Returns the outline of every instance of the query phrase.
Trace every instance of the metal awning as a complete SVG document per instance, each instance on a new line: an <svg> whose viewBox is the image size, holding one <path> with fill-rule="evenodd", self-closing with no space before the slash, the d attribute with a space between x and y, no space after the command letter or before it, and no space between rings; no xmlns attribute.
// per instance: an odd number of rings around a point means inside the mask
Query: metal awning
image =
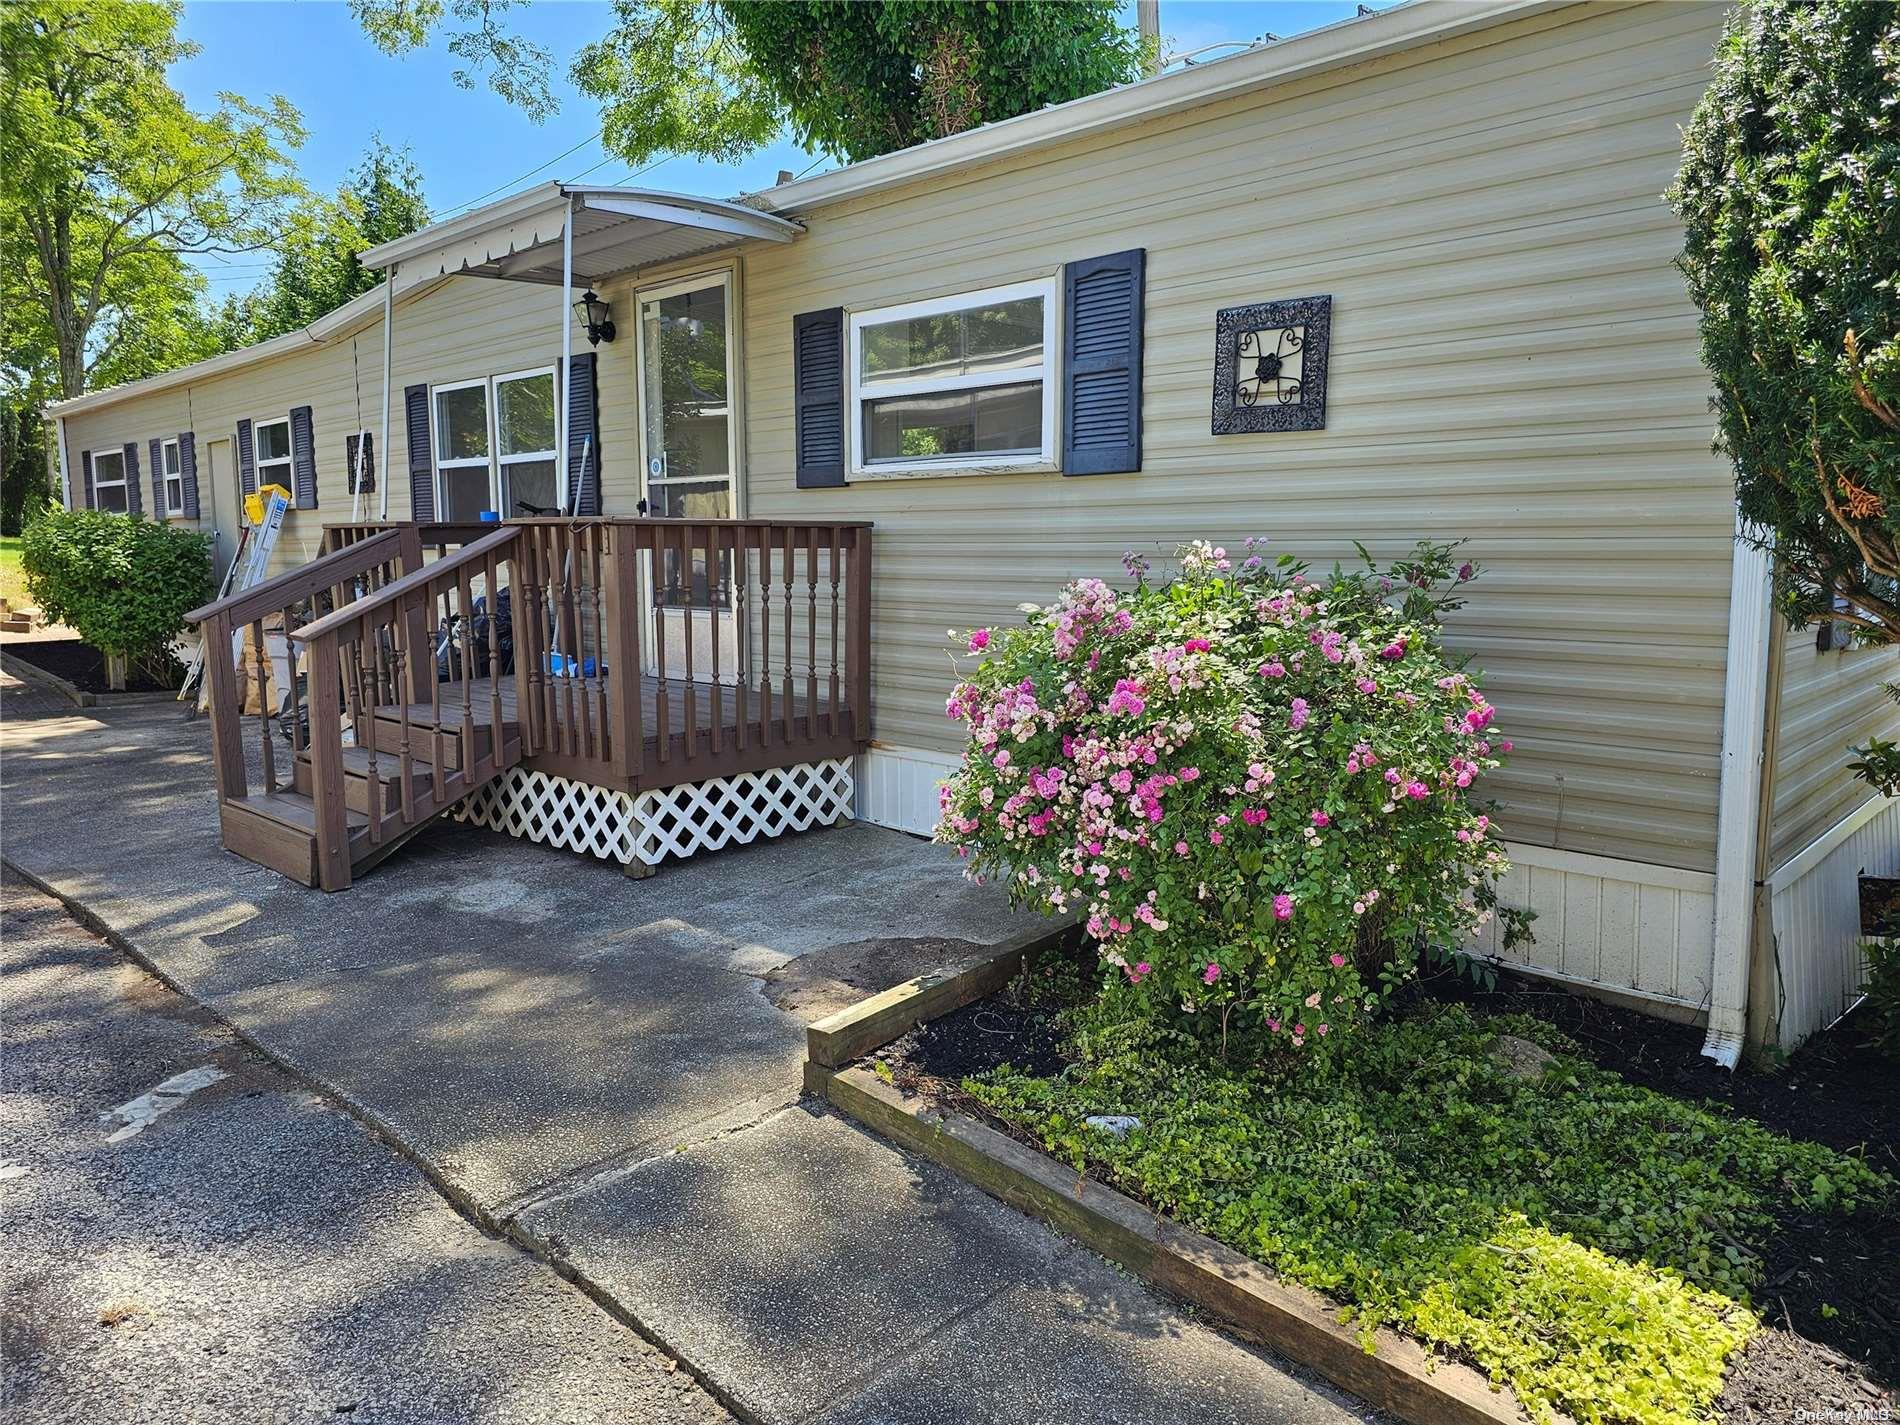
<svg viewBox="0 0 1900 1425"><path fill-rule="evenodd" d="M359 254L363 266L384 272L383 361L380 450L390 451L394 295L397 285L460 274L552 285L560 291L549 328L559 357L555 411L557 460L563 473L557 481L557 505L564 512L569 508L572 470L584 477L591 455L591 435L577 458L569 444L569 401L566 392L574 329L570 306L575 283L590 287L622 272L699 255L752 241L790 242L804 229L796 222L732 202L646 189L579 186L550 181ZM389 479L381 488L381 517L387 518ZM352 518L360 517L363 496L357 493Z"/></svg>
<svg viewBox="0 0 1900 1425"><path fill-rule="evenodd" d="M370 269L400 268L403 281L442 276L467 275L559 285L563 282L563 246L570 203L573 216L571 279L593 285L622 272L698 255L750 241L791 242L803 229L799 223L733 202L655 190L548 183L363 252L361 262Z"/></svg>

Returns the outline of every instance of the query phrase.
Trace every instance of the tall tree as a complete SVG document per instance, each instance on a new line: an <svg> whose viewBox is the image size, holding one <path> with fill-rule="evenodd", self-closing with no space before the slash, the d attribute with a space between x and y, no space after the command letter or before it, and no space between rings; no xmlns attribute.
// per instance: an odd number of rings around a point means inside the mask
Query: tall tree
<svg viewBox="0 0 1900 1425"><path fill-rule="evenodd" d="M1114 0L998 4L991 0L614 0L612 26L600 40L581 47L570 74L580 91L600 102L605 146L633 164L667 151L731 161L766 145L788 128L801 146L843 159L861 159L1099 91L1140 76L1145 52L1136 32L1121 26ZM531 50L496 22L506 0L350 0L370 38L392 55L421 45L450 20L449 48L465 61L457 81L468 84L485 71L494 90L541 118L552 110L545 49L537 82Z"/></svg>
<svg viewBox="0 0 1900 1425"><path fill-rule="evenodd" d="M196 51L175 33L180 11L176 0L14 0L0 8L0 110L4 115L8 178L0 191L0 253L34 312L19 327L43 320L53 354L55 391L70 398L137 355L150 360L179 336L179 296L197 293L185 256L258 250L280 241L291 202L303 192L284 154L303 140L299 115L280 96L261 106L224 93L213 111L198 114L167 81L167 67ZM9 367L16 325L9 321Z"/></svg>
<svg viewBox="0 0 1900 1425"><path fill-rule="evenodd" d="M393 150L377 135L366 153L334 195L306 198L279 249L271 278L254 293L226 299L216 317L225 346L242 346L303 327L377 285L378 275L364 268L357 255L365 249L412 233L430 221L420 173L406 150Z"/></svg>
<svg viewBox="0 0 1900 1425"><path fill-rule="evenodd" d="M1722 445L1734 460L1739 506L1776 554L1778 605L1792 623L1843 621L1869 642L1900 643L1900 199L1900 8L1854 0L1754 0L1733 12L1715 58L1712 82L1686 132L1682 168L1670 194L1687 230L1682 268L1701 314L1702 356L1714 379Z"/></svg>

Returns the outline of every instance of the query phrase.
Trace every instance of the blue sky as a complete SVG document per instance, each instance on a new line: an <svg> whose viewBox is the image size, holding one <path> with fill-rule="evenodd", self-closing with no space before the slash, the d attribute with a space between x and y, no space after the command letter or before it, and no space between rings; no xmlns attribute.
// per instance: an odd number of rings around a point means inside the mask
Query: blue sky
<svg viewBox="0 0 1900 1425"><path fill-rule="evenodd" d="M538 126L482 87L462 91L450 78L455 64L440 43L397 60L383 57L366 41L342 0L201 0L185 4L182 31L202 52L173 69L173 81L195 107L209 108L223 89L256 101L280 93L301 111L309 135L296 160L307 182L323 191L334 189L376 132L395 147L408 147L423 173L430 206L438 215L552 178L618 183L632 178L629 164L607 157L598 140L597 107L566 83L566 68L578 46L605 33L612 14L604 0L543 0L510 12L508 20L554 53L561 111ZM1185 51L1224 40L1250 40L1265 32L1287 36L1353 15L1355 0L1160 0L1161 29L1168 49ZM784 141L737 164L716 164L686 157L664 159L632 181L645 186L726 197L770 185L781 168L801 173L817 164L813 156ZM268 270L267 254L201 260L214 296L247 290Z"/></svg>

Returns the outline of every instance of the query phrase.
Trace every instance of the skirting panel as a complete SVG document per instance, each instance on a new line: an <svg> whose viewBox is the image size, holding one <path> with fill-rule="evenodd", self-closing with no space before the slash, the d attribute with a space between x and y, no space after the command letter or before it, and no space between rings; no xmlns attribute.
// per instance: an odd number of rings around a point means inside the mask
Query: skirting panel
<svg viewBox="0 0 1900 1425"><path fill-rule="evenodd" d="M1523 972L1687 1009L1706 1010L1713 964L1714 900L1712 878L1697 873L1519 845L1507 845L1513 868L1498 884L1503 904L1536 911L1533 943L1502 952L1494 923L1471 942L1474 952Z"/></svg>
<svg viewBox="0 0 1900 1425"><path fill-rule="evenodd" d="M1472 952L1529 973L1665 1005L1678 1012L1706 1010L1713 961L1714 881L1710 874L1531 846L1507 845L1514 867L1499 888L1505 904L1537 910L1536 942L1505 955L1498 949L1495 925L1489 926L1469 947ZM928 836L938 816L937 785L958 767L957 756L933 750L877 746L858 758L858 818L867 822Z"/></svg>
<svg viewBox="0 0 1900 1425"><path fill-rule="evenodd" d="M470 795L450 813L456 820L628 865L656 866L668 856L683 859L702 852L838 823L851 817L855 784L849 760L833 759L720 777L631 795L519 767Z"/></svg>
<svg viewBox="0 0 1900 1425"><path fill-rule="evenodd" d="M1891 802L1860 811L1794 858L1770 879L1772 915L1779 983L1767 991L1778 996L1780 1006L1778 1043L1788 1051L1847 1011L1861 994L1865 966L1860 952L1859 875L1900 875L1900 802Z"/></svg>

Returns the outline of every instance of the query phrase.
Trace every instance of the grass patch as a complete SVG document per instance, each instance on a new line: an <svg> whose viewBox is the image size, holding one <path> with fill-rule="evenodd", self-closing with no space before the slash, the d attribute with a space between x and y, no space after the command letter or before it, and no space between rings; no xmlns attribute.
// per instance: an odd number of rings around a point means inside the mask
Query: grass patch
<svg viewBox="0 0 1900 1425"><path fill-rule="evenodd" d="M26 599L24 576L21 566L20 538L16 536L0 536L0 598L6 598L17 607L23 605Z"/></svg>
<svg viewBox="0 0 1900 1425"><path fill-rule="evenodd" d="M1044 1078L1003 1068L965 1081L966 1092L1079 1170L1087 1169L1167 1215L1255 1257L1287 1279L1331 1294L1366 1327L1392 1323L1507 1382L1535 1415L1562 1409L1582 1421L1674 1425L1707 1418L1729 1360L1757 1327L1748 1296L1760 1283L1760 1247L1788 1211L1849 1211L1893 1187L1860 1161L1643 1088L1589 1064L1556 1029L1525 1016L1480 1020L1461 1005L1438 1005L1368 1028L1330 1068L1293 1073L1217 1061L1200 1040L1132 1014L1115 994L1072 1012L1067 1021L1069 1068ZM1493 1051L1503 1033L1531 1040L1555 1055L1536 1078L1513 1075ZM1119 1141L1085 1125L1088 1114L1135 1114L1143 1126Z"/></svg>

